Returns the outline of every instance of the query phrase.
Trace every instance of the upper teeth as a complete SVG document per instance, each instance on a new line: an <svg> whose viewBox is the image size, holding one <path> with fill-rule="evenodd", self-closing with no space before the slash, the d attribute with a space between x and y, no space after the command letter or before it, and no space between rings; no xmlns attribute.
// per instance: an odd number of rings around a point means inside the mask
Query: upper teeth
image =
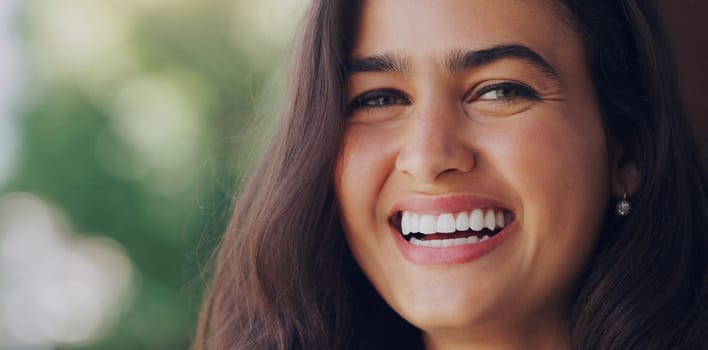
<svg viewBox="0 0 708 350"><path fill-rule="evenodd" d="M428 214L420 214L412 212L404 211L401 220L401 232L405 235L412 233L434 234L437 233L452 233L456 231L468 231L466 230L480 231L486 228L493 231L496 227L504 228L510 219L501 209L495 210L491 208L487 209L475 209L468 212L459 212L455 214L449 213L444 213L436 215Z"/></svg>

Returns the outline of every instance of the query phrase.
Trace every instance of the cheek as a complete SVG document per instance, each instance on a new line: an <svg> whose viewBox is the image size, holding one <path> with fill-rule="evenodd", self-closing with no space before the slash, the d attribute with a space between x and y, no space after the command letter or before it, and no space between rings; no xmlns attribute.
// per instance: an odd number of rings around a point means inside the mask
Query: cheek
<svg viewBox="0 0 708 350"><path fill-rule="evenodd" d="M524 192L534 193L534 197L539 197L549 200L555 200L557 204L563 204L565 198L570 201L576 199L588 204L596 202L597 192L606 193L609 189L609 168L607 156L606 141L600 117L591 104L585 104L588 108L540 108L530 114L509 123L505 131L505 137L493 137L486 149L497 150L497 158L504 159L497 167L509 169L506 172L510 182ZM567 103L571 107L580 103ZM585 197L589 193L596 194Z"/></svg>
<svg viewBox="0 0 708 350"><path fill-rule="evenodd" d="M517 164L512 183L519 184L524 190L528 190L548 199L560 199L587 198L580 194L587 192L594 192L607 185L608 165L604 137L601 126L597 123L586 123L576 124L556 120L551 122L519 127L509 143L505 146L510 156L514 158L509 164ZM590 201L593 196L587 197Z"/></svg>
<svg viewBox="0 0 708 350"><path fill-rule="evenodd" d="M389 179L395 163L393 148L395 141L379 130L358 125L347 128L343 142L343 147L338 158L335 174L335 188L345 235L350 249L356 260L369 279L379 286L386 285L388 279L384 277L387 266L386 261L391 261L393 250L385 248L388 229L387 219L383 217L385 211L379 210L383 189Z"/></svg>
<svg viewBox="0 0 708 350"><path fill-rule="evenodd" d="M354 125L349 127L345 134L342 149L338 158L335 176L335 187L341 210L342 218L348 232L357 232L353 226L364 221L369 222L376 219L377 209L377 203L381 190L393 168L394 162L391 142L378 131L373 128L367 128L363 126Z"/></svg>
<svg viewBox="0 0 708 350"><path fill-rule="evenodd" d="M570 283L582 267L593 246L602 222L610 186L608 162L604 132L598 116L578 114L569 117L565 115L547 115L541 118L529 119L509 128L509 136L493 146L498 150L501 172L508 182L513 185L521 200L522 206L524 234L531 238L525 244L527 266L544 266L544 273L536 281L538 286Z"/></svg>

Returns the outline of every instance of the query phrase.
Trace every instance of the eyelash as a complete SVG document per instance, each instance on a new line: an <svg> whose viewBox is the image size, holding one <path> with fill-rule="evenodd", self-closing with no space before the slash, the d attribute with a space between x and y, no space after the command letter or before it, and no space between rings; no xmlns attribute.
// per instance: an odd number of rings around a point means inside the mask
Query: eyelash
<svg viewBox="0 0 708 350"><path fill-rule="evenodd" d="M358 96L351 102L347 110L351 112L362 109L384 108L388 106L399 104L407 105L410 104L409 99L405 97L399 92L395 90L382 89L382 90L369 91ZM395 103L386 103L381 100L386 98L395 100Z"/></svg>
<svg viewBox="0 0 708 350"><path fill-rule="evenodd" d="M536 91L530 87L520 82L509 82L508 81L488 85L474 91L471 97L466 99L466 103L471 103L476 101L497 102L508 103L517 99L523 99L531 101L537 101L541 99ZM399 91L386 89L366 92L356 97L350 104L347 109L349 113L362 109L368 109L383 108L394 105L406 105L410 104L410 100ZM498 97L494 99L490 99L482 98L484 95L496 91ZM512 95L507 97L503 95ZM388 102L384 100L388 98Z"/></svg>
<svg viewBox="0 0 708 350"><path fill-rule="evenodd" d="M536 101L540 100L539 94L532 88L520 82L511 82L507 81L488 85L481 88L475 91L470 99L467 99L467 104L476 101L494 101L509 102L519 98L531 101ZM496 91L498 97L495 99L486 99L482 97L487 94ZM510 90L514 93L507 97L506 96ZM502 96L499 95L501 91L506 91L506 93L502 93Z"/></svg>

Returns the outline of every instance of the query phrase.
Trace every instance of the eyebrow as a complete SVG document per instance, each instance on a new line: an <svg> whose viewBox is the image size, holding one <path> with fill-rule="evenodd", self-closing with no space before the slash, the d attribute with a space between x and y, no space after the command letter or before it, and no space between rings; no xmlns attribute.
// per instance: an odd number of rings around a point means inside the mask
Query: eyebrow
<svg viewBox="0 0 708 350"><path fill-rule="evenodd" d="M489 64L504 59L515 59L524 61L538 68L543 72L553 78L557 78L558 74L551 64L550 64L539 54L527 46L526 45L501 45L492 47L487 49L472 51L466 51L458 50L449 55L444 61L446 68L452 72L459 72Z"/></svg>
<svg viewBox="0 0 708 350"><path fill-rule="evenodd" d="M558 78L558 72L542 56L527 46L521 45L513 44L511 45L500 45L480 50L474 50L468 51L458 50L454 51L443 60L445 67L451 72L456 73L486 65L504 59L515 59L524 61L536 67L549 76L556 79ZM388 72L402 74L408 73L411 69L409 60L404 57L390 54L380 54L358 58L351 60L347 68L349 74L365 72Z"/></svg>
<svg viewBox="0 0 708 350"><path fill-rule="evenodd" d="M374 55L352 60L349 64L348 71L350 74L364 72L390 72L394 73L405 74L410 71L410 66L409 62L405 57L397 56L390 54L382 54L378 55Z"/></svg>

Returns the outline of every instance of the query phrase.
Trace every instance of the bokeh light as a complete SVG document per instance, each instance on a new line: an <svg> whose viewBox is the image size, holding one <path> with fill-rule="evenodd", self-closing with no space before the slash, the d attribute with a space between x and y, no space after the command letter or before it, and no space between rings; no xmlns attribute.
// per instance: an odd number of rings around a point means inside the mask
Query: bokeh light
<svg viewBox="0 0 708 350"><path fill-rule="evenodd" d="M202 125L199 121L202 117L197 105L193 100L189 87L181 85L169 76L144 76L127 82L116 94L113 108L110 115L110 129L125 145L130 145L136 158L132 164L116 164L110 168L132 166L131 173L144 184L146 189L167 195L182 192L192 182L197 164L197 158L202 140Z"/></svg>
<svg viewBox="0 0 708 350"><path fill-rule="evenodd" d="M40 347L52 344L79 344L89 342L103 334L118 318L121 309L129 305L133 284L133 271L131 263L123 248L116 241L103 237L89 237L73 232L61 211L37 197L24 193L9 193L0 199L0 318L0 328L5 336L0 339L0 348L12 349L18 346L25 347L29 345Z"/></svg>
<svg viewBox="0 0 708 350"><path fill-rule="evenodd" d="M246 163L241 156L258 147L259 136L268 134L282 98L286 56L306 1L188 0L8 0L0 2L0 215L0 350L100 349L105 350L131 349L169 350L189 348L206 279L202 278L207 259L226 225L231 201Z"/></svg>

